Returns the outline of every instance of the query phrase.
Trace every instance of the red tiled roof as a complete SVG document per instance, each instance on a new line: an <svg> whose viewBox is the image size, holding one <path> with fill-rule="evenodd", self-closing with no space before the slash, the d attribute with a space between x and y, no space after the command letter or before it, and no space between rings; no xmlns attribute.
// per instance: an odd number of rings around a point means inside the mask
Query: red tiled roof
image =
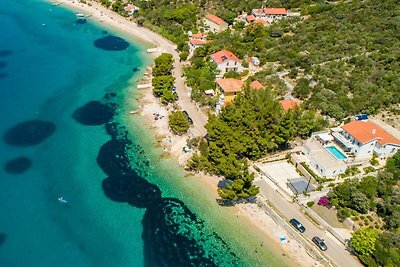
<svg viewBox="0 0 400 267"><path fill-rule="evenodd" d="M283 99L285 100L281 100L280 103L285 112L286 112L290 109L294 109L295 107L299 105L299 100L287 99Z"/></svg>
<svg viewBox="0 0 400 267"><path fill-rule="evenodd" d="M253 22L255 19L254 15L247 15L246 17L246 21L249 22Z"/></svg>
<svg viewBox="0 0 400 267"><path fill-rule="evenodd" d="M237 62L241 62L233 53L227 50L222 50L215 53L210 56L212 59L216 64L220 64L226 61L227 60L232 60Z"/></svg>
<svg viewBox="0 0 400 267"><path fill-rule="evenodd" d="M284 8L265 8L264 11L265 14L270 15L285 15L287 14L287 10Z"/></svg>
<svg viewBox="0 0 400 267"><path fill-rule="evenodd" d="M205 33L198 33L194 34L190 37L193 39L201 39L206 38L207 34Z"/></svg>
<svg viewBox="0 0 400 267"><path fill-rule="evenodd" d="M212 14L208 14L206 17L206 19L207 19L217 24L218 25L222 25L220 24L226 23L223 19L219 18L219 17Z"/></svg>
<svg viewBox="0 0 400 267"><path fill-rule="evenodd" d="M340 127L352 136L357 140L363 144L364 144L376 139L380 139L377 142L382 145L391 144L400 145L400 141L388 133L380 127L370 122L366 121L352 121Z"/></svg>
<svg viewBox="0 0 400 267"><path fill-rule="evenodd" d="M258 19L253 22L254 23L259 23L265 25L269 25L271 24L267 21L262 19Z"/></svg>
<svg viewBox="0 0 400 267"><path fill-rule="evenodd" d="M124 7L125 12L126 11L130 11L135 10L138 8L136 6L129 4L128 5Z"/></svg>
<svg viewBox="0 0 400 267"><path fill-rule="evenodd" d="M251 88L257 90L264 89L264 87L258 80L254 80L256 81L253 81L250 85Z"/></svg>
<svg viewBox="0 0 400 267"><path fill-rule="evenodd" d="M208 41L196 39L193 39L189 41L192 45L202 45L206 43Z"/></svg>
<svg viewBox="0 0 400 267"><path fill-rule="evenodd" d="M232 78L227 78L223 79L217 79L216 82L221 88L222 89L224 93L229 93L240 92L242 91L243 83L241 80Z"/></svg>

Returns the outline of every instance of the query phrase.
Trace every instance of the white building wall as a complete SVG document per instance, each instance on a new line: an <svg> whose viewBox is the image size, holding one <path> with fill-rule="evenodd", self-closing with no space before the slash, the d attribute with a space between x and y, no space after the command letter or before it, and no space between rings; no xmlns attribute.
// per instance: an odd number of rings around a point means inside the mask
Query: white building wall
<svg viewBox="0 0 400 267"><path fill-rule="evenodd" d="M226 72L231 71L235 71L239 73L243 72L243 68L240 62L237 62L232 60L228 60L218 65L217 66L217 70L221 71L220 72L217 76L218 78L223 77Z"/></svg>
<svg viewBox="0 0 400 267"><path fill-rule="evenodd" d="M355 142L355 146L352 148L351 152L358 158L372 157L376 143L376 140L374 140L365 144L362 144L356 140Z"/></svg>
<svg viewBox="0 0 400 267"><path fill-rule="evenodd" d="M391 144L387 144L383 146L382 146L378 143L377 143L374 149L375 154L380 158L385 158L393 156L396 152L400 150L400 146L393 145Z"/></svg>

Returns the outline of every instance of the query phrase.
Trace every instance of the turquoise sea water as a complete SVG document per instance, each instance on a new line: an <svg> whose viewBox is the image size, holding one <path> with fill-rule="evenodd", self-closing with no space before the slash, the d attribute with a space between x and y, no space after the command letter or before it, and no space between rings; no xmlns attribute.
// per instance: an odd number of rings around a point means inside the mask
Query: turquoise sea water
<svg viewBox="0 0 400 267"><path fill-rule="evenodd" d="M132 86L150 60L144 53L145 47L131 40L128 48L121 51L105 51L94 46L94 41L109 36L111 32L91 23L78 24L74 13L40 0L0 0L0 96L1 104L0 133L3 137L0 143L0 266L247 266L282 266L284 261L274 252L266 251L257 255L249 255L253 240L240 221L218 206L198 186L197 181L187 178L177 171L173 162L160 161L157 153L152 150L153 143L143 128L130 118L129 111L136 107L134 90ZM100 101L104 107L115 108L115 116L109 124L83 125L84 120L104 119L98 110L82 115L79 122L72 115L90 101ZM34 143L32 138L44 135L43 128L26 128L18 135L13 132L11 143L7 135L14 126L27 121L38 127L38 120L54 125L55 131L45 138ZM23 156L32 165L19 163L10 167L9 161ZM61 195L69 202L66 206L57 200Z"/></svg>

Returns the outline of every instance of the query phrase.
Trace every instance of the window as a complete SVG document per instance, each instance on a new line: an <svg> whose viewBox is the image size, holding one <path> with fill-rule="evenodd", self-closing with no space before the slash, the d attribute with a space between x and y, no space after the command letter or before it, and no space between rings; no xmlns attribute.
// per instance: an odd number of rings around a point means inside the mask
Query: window
<svg viewBox="0 0 400 267"><path fill-rule="evenodd" d="M229 66L229 62L228 61L226 65Z"/></svg>

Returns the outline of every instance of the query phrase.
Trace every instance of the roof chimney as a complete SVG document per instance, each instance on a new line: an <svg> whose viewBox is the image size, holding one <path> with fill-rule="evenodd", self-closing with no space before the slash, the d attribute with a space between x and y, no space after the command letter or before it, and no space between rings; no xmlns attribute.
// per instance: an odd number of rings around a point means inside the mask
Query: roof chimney
<svg viewBox="0 0 400 267"><path fill-rule="evenodd" d="M376 134L376 129L372 129L372 134Z"/></svg>

